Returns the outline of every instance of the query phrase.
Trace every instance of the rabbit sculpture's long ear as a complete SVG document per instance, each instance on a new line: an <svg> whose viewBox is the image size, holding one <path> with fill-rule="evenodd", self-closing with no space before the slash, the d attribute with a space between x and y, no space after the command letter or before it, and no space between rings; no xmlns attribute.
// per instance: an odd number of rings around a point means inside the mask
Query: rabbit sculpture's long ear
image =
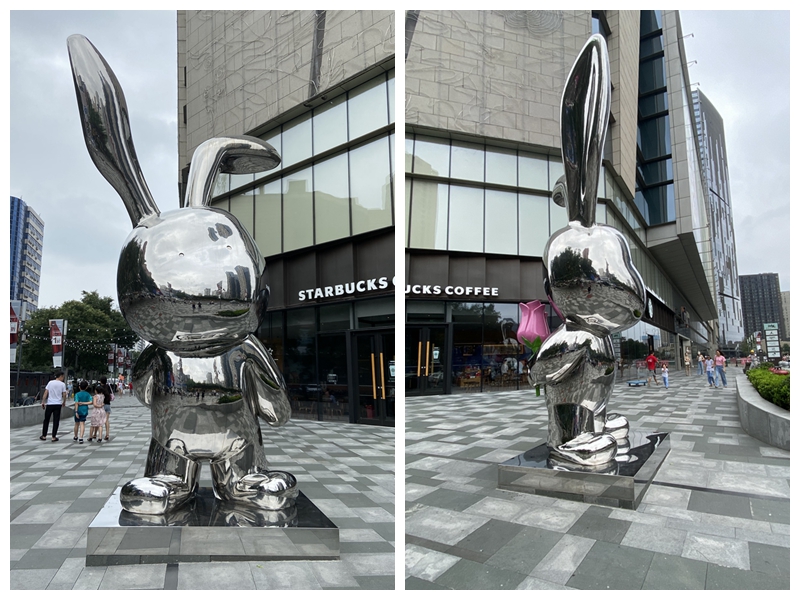
<svg viewBox="0 0 800 600"><path fill-rule="evenodd" d="M260 139L248 136L215 137L199 145L193 155L185 195L181 207L198 207L209 206L217 173L240 174L256 173L273 169L280 163L280 156L272 146Z"/></svg>
<svg viewBox="0 0 800 600"><path fill-rule="evenodd" d="M609 74L610 69L606 43L602 36L595 34L585 44L571 70L563 91L561 119L562 153L564 164L566 191L566 202L570 221L579 220L584 227L595 225L598 182L603 148L609 119L611 90Z"/></svg>
<svg viewBox="0 0 800 600"><path fill-rule="evenodd" d="M84 136L90 156L103 177L113 186L123 200L134 227L144 218L160 213L146 183L137 159L130 130L128 111L123 92L113 71L102 56L87 38L81 35L73 35L68 38L67 43Z"/></svg>

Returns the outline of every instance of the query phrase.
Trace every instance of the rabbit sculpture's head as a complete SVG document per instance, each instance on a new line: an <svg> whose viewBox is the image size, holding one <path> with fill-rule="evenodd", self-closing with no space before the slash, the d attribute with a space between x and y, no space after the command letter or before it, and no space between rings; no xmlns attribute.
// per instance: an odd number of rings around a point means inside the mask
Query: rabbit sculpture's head
<svg viewBox="0 0 800 600"><path fill-rule="evenodd" d="M134 227L121 252L117 277L117 286L120 309L131 327L139 336L167 350L186 353L215 353L240 341L258 328L267 305L269 293L264 274L264 260L249 232L229 213L209 206L216 173L253 173L272 169L281 162L278 153L267 143L248 136L215 138L200 145L193 155L185 197L180 209L161 213L152 197L139 166L131 136L125 99L114 73L94 46L84 36L74 35L68 38L68 48L85 140L91 157L100 172L121 196Z"/></svg>
<svg viewBox="0 0 800 600"><path fill-rule="evenodd" d="M602 336L631 327L642 318L646 299L646 291L641 277L633 264L628 243L622 234L614 228L595 224L598 183L604 142L609 119L611 93L607 47L601 35L593 35L584 46L567 78L562 98L561 127L564 174L558 181L553 192L553 200L568 210L569 225L550 236L544 251L547 292L560 315L587 330Z"/></svg>

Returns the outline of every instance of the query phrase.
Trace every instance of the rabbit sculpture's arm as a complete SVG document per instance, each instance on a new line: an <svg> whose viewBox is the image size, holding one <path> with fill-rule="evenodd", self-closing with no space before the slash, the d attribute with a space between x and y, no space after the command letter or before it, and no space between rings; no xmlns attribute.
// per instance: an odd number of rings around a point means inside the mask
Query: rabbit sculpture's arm
<svg viewBox="0 0 800 600"><path fill-rule="evenodd" d="M282 376L273 358L257 338L251 335L242 344L241 348L245 355L243 379L245 383L244 395L254 414L259 416L270 425L276 427L285 424L289 419L291 412L286 386Z"/></svg>

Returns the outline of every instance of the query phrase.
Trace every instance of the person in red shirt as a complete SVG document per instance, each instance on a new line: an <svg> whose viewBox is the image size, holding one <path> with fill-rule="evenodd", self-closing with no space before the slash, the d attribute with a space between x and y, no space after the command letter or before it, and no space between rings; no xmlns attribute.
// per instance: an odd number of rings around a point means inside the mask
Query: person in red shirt
<svg viewBox="0 0 800 600"><path fill-rule="evenodd" d="M650 375L655 382L656 386L659 386L658 381L656 375L656 365L658 360L652 351L645 359L647 365L648 371L648 375L647 380L649 385Z"/></svg>

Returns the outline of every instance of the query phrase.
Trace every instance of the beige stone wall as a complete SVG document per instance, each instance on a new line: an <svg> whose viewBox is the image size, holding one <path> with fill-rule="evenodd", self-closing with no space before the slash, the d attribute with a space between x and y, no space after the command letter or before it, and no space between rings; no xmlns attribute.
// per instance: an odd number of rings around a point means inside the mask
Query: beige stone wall
<svg viewBox="0 0 800 600"><path fill-rule="evenodd" d="M607 133L611 137L612 157L607 157L626 188L625 192L631 199L635 192L637 123L638 107L638 82L640 11L605 11L611 32L608 42L612 84L613 88L611 110L614 120Z"/></svg>
<svg viewBox="0 0 800 600"><path fill-rule="evenodd" d="M410 125L418 125L536 145L547 149L560 148L559 107L564 81L579 51L591 33L591 11L569 12L551 11L422 11L416 25L406 64L406 122Z"/></svg>
<svg viewBox="0 0 800 600"><path fill-rule="evenodd" d="M312 76L312 51L315 23L314 11L180 11L178 21L178 48L179 82L183 81L183 65L187 66L185 91L179 90L179 123L184 130L179 133L180 167L185 168L196 146L214 136L244 134L290 110L302 105L308 98L323 92L394 55L394 11L326 11L325 27L318 87L309 86ZM183 108L186 104L187 122L183 128Z"/></svg>

